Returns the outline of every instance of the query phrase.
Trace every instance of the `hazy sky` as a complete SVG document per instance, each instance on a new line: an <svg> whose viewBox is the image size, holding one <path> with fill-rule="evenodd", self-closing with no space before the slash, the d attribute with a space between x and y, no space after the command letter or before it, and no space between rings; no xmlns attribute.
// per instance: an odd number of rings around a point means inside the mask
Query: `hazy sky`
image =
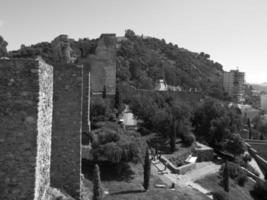
<svg viewBox="0 0 267 200"><path fill-rule="evenodd" d="M122 36L127 28L134 30L136 34L141 34L163 38L168 42L174 43L181 47L197 52L203 51L211 55L212 59L219 62L224 66L224 70L235 69L239 67L240 71L246 72L246 78L247 82L256 83L267 82L267 0L0 0L0 33L9 43L8 49L11 50L19 48L21 44L28 45L43 41L50 41L60 34L67 34L71 37L76 39L82 37L96 38L102 33L115 33Z"/></svg>

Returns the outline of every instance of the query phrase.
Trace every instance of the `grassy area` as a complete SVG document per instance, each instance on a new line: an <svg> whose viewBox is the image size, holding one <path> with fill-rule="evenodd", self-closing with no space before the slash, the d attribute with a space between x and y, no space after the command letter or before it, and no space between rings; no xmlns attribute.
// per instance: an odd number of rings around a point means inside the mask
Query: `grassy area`
<svg viewBox="0 0 267 200"><path fill-rule="evenodd" d="M184 188L178 189L174 191L169 189L169 186L166 185L166 188L156 188L154 184L165 184L156 176L151 175L150 189L145 192L142 185L143 181L143 170L141 164L132 164L123 166L123 170L117 174L118 166L112 166L106 163L102 165L100 164L102 184L103 184L104 190L109 192L109 194L105 196L104 200L177 200L209 200L206 196L202 194L197 191L190 188ZM92 164L88 163L83 163L83 172L86 178L87 179L85 183L88 190L92 191L93 186L91 181L92 179Z"/></svg>
<svg viewBox="0 0 267 200"><path fill-rule="evenodd" d="M249 178L249 180L245 185L244 187L241 187L238 185L231 179L230 182L230 192L228 193L229 197L230 200L253 200L253 198L250 194L250 192L253 188L254 184ZM212 174L214 175L210 175L202 179L196 181L196 183L197 183L203 187L211 191L220 191L224 192L223 188L220 184L220 179L217 174Z"/></svg>

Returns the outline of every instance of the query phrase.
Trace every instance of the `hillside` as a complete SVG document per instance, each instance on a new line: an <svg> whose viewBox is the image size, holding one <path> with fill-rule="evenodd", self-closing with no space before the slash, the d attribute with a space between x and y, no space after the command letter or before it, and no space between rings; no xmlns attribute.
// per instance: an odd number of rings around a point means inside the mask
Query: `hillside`
<svg viewBox="0 0 267 200"><path fill-rule="evenodd" d="M265 83L261 84L251 84L253 88L254 89L258 90L262 92L267 92L267 84Z"/></svg>
<svg viewBox="0 0 267 200"><path fill-rule="evenodd" d="M165 79L168 85L179 86L186 90L190 88L196 88L203 93L221 99L225 97L223 90L222 83L223 69L222 65L211 60L209 55L205 53L195 53L171 43L166 43L164 39L160 39L149 37L138 36L131 30L127 30L124 37L118 37L117 46L117 77L118 83L124 82L137 88L148 89L154 88L156 81L161 78ZM60 35L50 42L42 42L29 46L22 45L19 50L9 52L8 56L15 58L24 58L33 57L40 55L48 62L79 62L80 59L86 58L95 53L96 45L98 39L91 39L86 38L77 40L71 39L66 35Z"/></svg>
<svg viewBox="0 0 267 200"><path fill-rule="evenodd" d="M223 98L222 80L223 72L222 65L211 60L209 55L202 52L200 53L195 53L170 43L168 45L163 39L161 40L156 38L146 37L136 35L133 31L127 29L124 40L119 41L117 56L117 77L119 81L126 81L138 88L147 89L153 88L156 81L161 78L165 79L168 85L180 86L185 89L194 88L198 88L199 90L214 96L218 96L219 98Z"/></svg>

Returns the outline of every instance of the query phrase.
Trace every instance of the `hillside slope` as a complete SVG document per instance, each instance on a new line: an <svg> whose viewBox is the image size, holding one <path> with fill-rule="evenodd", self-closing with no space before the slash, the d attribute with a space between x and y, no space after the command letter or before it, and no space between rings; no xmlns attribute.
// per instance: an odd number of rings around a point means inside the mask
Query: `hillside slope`
<svg viewBox="0 0 267 200"><path fill-rule="evenodd" d="M222 82L223 74L222 65L209 59L210 55L203 53L195 53L179 47L170 43L168 45L163 39L161 40L155 38L138 36L132 30L127 30L124 39L119 42L117 54L117 77L119 81L126 81L138 88L147 89L153 88L155 83L158 79L163 78L166 80L167 84L176 86L178 85L185 89L193 88L197 88L201 91L209 94L213 96L212 93L222 93L218 96L223 96Z"/></svg>
<svg viewBox="0 0 267 200"><path fill-rule="evenodd" d="M137 88L148 89L154 88L156 81L161 78L165 79L168 85L179 86L186 90L190 88L196 88L203 93L221 99L225 97L222 86L223 70L222 65L211 60L209 55L203 52L199 53L192 52L171 43L167 44L164 39L160 39L149 37L138 36L131 30L126 30L125 37L118 37L117 46L117 77L118 83L124 82ZM98 39L91 40L87 38L76 40L68 38L68 35L60 35L50 42L43 42L29 46L21 45L20 50L9 52L9 57L19 58L34 57L40 54L48 63L55 62L67 62L72 61L79 62L80 59L86 58L95 53L96 44Z"/></svg>

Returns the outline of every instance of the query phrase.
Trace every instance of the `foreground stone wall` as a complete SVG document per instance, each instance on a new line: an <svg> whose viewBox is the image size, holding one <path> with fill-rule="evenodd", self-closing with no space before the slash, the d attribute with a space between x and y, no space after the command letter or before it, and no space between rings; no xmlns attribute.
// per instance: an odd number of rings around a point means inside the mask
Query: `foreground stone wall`
<svg viewBox="0 0 267 200"><path fill-rule="evenodd" d="M95 55L90 55L89 60L90 60L91 70L91 85L92 93L95 94L102 94L102 93L104 86L106 87L106 91L108 95L113 95L115 94L116 86L116 38L115 34L102 34L98 41L96 50L95 51Z"/></svg>
<svg viewBox="0 0 267 200"><path fill-rule="evenodd" d="M52 122L51 114L52 108L52 67L34 60L13 59L11 60L0 60L0 152L0 199L14 200L17 199L23 200L40 199L44 193L49 184L49 179L50 147L49 138L51 134Z"/></svg>
<svg viewBox="0 0 267 200"><path fill-rule="evenodd" d="M38 58L39 72L39 92L38 113L38 117L37 128L38 132L37 141L37 154L35 180L35 200L41 200L47 191L50 185L50 176L51 154L51 146L52 124L52 120L53 98L53 67L47 64L40 58Z"/></svg>
<svg viewBox="0 0 267 200"><path fill-rule="evenodd" d="M82 101L82 67L70 64L58 64L54 66L54 93L53 118L52 141L51 173L51 186L63 190L76 199L80 199L80 185L81 163L81 141Z"/></svg>
<svg viewBox="0 0 267 200"><path fill-rule="evenodd" d="M90 80L90 66L89 61L88 61L84 60L86 61L81 61L83 69L83 85L82 110L82 132L88 133L90 130L90 116L88 115L90 108L89 104L90 100L89 84Z"/></svg>

